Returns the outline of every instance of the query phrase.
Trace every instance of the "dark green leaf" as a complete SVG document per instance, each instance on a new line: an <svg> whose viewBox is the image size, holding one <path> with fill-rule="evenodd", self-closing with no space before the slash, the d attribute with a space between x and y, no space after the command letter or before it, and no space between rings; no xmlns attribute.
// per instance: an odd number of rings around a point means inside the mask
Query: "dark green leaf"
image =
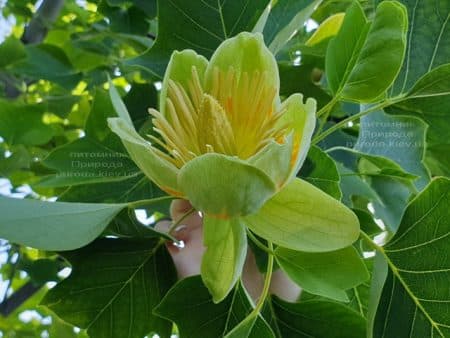
<svg viewBox="0 0 450 338"><path fill-rule="evenodd" d="M312 1L308 0L278 0L270 11L263 31L266 43L275 55L283 46L296 32L299 28L303 26L314 10L322 0L316 0Z"/></svg>
<svg viewBox="0 0 450 338"><path fill-rule="evenodd" d="M275 297L272 298L268 313L265 317L271 317L270 325L275 325L279 337L300 338L310 337L321 338L361 338L366 336L366 327L365 319L356 312L341 304L334 302L318 300L305 301L298 303L289 303Z"/></svg>
<svg viewBox="0 0 450 338"><path fill-rule="evenodd" d="M328 194L339 200L341 199L342 195L339 185L340 177L333 159L319 148L314 146L309 149L307 158L299 172L299 176Z"/></svg>
<svg viewBox="0 0 450 338"><path fill-rule="evenodd" d="M450 214L450 180L445 178L437 178L430 183L425 190L408 205L399 228L395 236L377 253L386 260L390 268L377 310L373 329L375 337L419 337L424 338L436 336L445 337L450 336L450 290L447 283L450 278L450 256L446 254L450 245L450 227L448 221Z"/></svg>
<svg viewBox="0 0 450 338"><path fill-rule="evenodd" d="M64 320L79 327L87 329L91 338L141 338L150 332L156 333L163 337L170 337L172 324L154 315L152 311L176 279L176 273L171 259L164 246L156 241L136 242L113 239L104 239L97 241L83 249L65 253L65 257L72 263L72 273L67 279L60 283L45 296L42 303Z"/></svg>
<svg viewBox="0 0 450 338"><path fill-rule="evenodd" d="M222 302L215 304L207 289L202 283L200 276L193 276L179 281L167 294L155 310L155 313L176 322L181 338L215 338L222 337L236 326L249 314L252 309L250 301L246 292L239 283L234 290ZM247 337L256 338L268 338L273 337L273 334L265 321L259 316Z"/></svg>
<svg viewBox="0 0 450 338"><path fill-rule="evenodd" d="M137 58L127 61L128 65L136 66L158 78L162 78L170 56L173 50L192 49L201 54L209 57L222 41L242 31L251 31L268 3L268 0L225 1L221 2L210 0L187 2L183 0L158 0L158 7L159 23L157 40L154 45L149 51Z"/></svg>
<svg viewBox="0 0 450 338"><path fill-rule="evenodd" d="M390 91L390 96L394 96L402 93L408 92L418 79L434 68L441 65L449 62L450 46L450 27L449 23L450 11L450 2L446 1L422 1L398 0L407 7L409 26L407 39L408 43L404 62L401 70L393 86ZM376 0L377 4L382 1Z"/></svg>
<svg viewBox="0 0 450 338"><path fill-rule="evenodd" d="M4 41L0 44L0 68L3 68L22 59L26 57L25 49L23 43L17 39L13 37L9 37Z"/></svg>
<svg viewBox="0 0 450 338"><path fill-rule="evenodd" d="M388 113L403 115L412 115L420 118L428 124L427 137L427 157L426 161L433 173L439 175L450 175L450 158L448 154L450 131L450 63L436 68L419 80L408 94L405 100L398 103L393 106L388 108Z"/></svg>
<svg viewBox="0 0 450 338"><path fill-rule="evenodd" d="M159 197L165 195L158 187L148 180L148 178L142 174L141 174L118 181L99 183L79 184L81 185L72 186L62 194L60 200L71 202L82 201L92 203L123 203Z"/></svg>
<svg viewBox="0 0 450 338"><path fill-rule="evenodd" d="M12 101L0 100L0 134L7 144L41 145L47 143L53 137L53 130L51 126L43 122L44 106L39 104L28 104L28 105Z"/></svg>
<svg viewBox="0 0 450 338"><path fill-rule="evenodd" d="M30 45L26 46L27 58L14 64L13 70L25 76L26 76L36 79L46 79L55 82L68 89L75 87L75 86L81 78L81 75L73 68L63 50L55 46L47 44L40 44L38 45Z"/></svg>

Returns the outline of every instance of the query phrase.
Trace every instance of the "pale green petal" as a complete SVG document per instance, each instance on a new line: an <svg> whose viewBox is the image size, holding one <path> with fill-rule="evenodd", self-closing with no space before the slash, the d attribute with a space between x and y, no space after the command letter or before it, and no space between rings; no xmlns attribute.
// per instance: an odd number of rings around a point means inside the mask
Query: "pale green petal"
<svg viewBox="0 0 450 338"><path fill-rule="evenodd" d="M291 170L291 156L293 148L293 134L291 134L286 137L285 143L281 144L273 140L259 152L247 160L249 164L253 165L267 174L272 180L276 184L277 188L281 188L287 180Z"/></svg>
<svg viewBox="0 0 450 338"><path fill-rule="evenodd" d="M189 82L192 81L192 67L195 67L202 85L203 85L204 74L208 63L206 58L196 53L195 51L187 49L180 52L176 51L172 54L166 70L162 85L160 96L160 110L161 114L165 115L165 106L169 81L170 80L177 82L184 88L186 92L189 92Z"/></svg>
<svg viewBox="0 0 450 338"><path fill-rule="evenodd" d="M240 79L244 71L250 76L257 70L260 74L267 71L267 85L276 89L278 94L279 84L279 75L277 63L273 55L264 44L263 36L259 33L253 33L243 32L234 37L226 40L217 48L212 56L207 68L205 76L205 85L208 92L210 92L213 86L213 74L216 66L218 70L226 73L231 67L235 70L237 79Z"/></svg>
<svg viewBox="0 0 450 338"><path fill-rule="evenodd" d="M198 157L190 161L181 168L178 181L179 186L185 195L196 209L208 214L224 218L235 217L256 212L275 193L276 188L273 182L265 173L258 169L235 157L213 153L209 153Z"/></svg>
<svg viewBox="0 0 450 338"><path fill-rule="evenodd" d="M202 258L201 271L202 280L210 292L213 297L213 301L217 303L221 301L226 297L241 275L247 252L247 241L245 228L237 218L224 220L210 217L206 214L203 219L203 233L204 243L206 250Z"/></svg>
<svg viewBox="0 0 450 338"><path fill-rule="evenodd" d="M163 190L173 195L181 197L182 196L179 192L177 180L178 169L172 164L156 154L149 142L144 139L136 132L134 128L121 118L108 118L108 124L110 129L120 137L131 158L142 171L146 175Z"/></svg>
<svg viewBox="0 0 450 338"><path fill-rule="evenodd" d="M337 250L350 245L359 238L359 221L355 214L344 205L314 186L300 179L296 178L265 204L258 213L245 217L244 222L250 229L258 235L283 247L295 250L311 252L323 252Z"/></svg>
<svg viewBox="0 0 450 338"><path fill-rule="evenodd" d="M298 146L298 152L293 154L291 166L291 177L295 176L302 165L307 155L311 142L311 138L315 128L316 119L315 115L316 111L316 101L309 97L304 104L302 94L293 94L282 103L281 110L286 110L280 119L279 123L288 125L294 133L294 147Z"/></svg>

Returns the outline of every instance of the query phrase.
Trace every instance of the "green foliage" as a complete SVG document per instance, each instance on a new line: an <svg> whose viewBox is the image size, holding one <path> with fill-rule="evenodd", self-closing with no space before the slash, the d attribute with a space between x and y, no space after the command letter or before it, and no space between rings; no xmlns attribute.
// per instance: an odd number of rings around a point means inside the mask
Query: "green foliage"
<svg viewBox="0 0 450 338"><path fill-rule="evenodd" d="M1 197L0 211L2 216L0 224L0 234L2 238L7 238L16 243L44 250L70 250L82 247L92 241L101 234L108 224L126 205L120 204L104 204L70 203L59 202L53 203L31 200L23 200Z"/></svg>
<svg viewBox="0 0 450 338"><path fill-rule="evenodd" d="M336 251L321 253L311 253L291 250L279 247L275 251L276 259L281 268L285 271L290 278L303 288L307 292L342 301L348 301L345 291L363 283L369 276L365 266L354 247L349 247Z"/></svg>
<svg viewBox="0 0 450 338"><path fill-rule="evenodd" d="M436 260L436 253L447 251L450 241L448 236L449 232L449 225L444 220L449 217L448 205L450 196L449 192L450 182L447 178L439 178L432 181L409 205L406 210L399 228L396 234L377 254L386 262L389 268L381 295L374 319L374 336L393 335L400 337L411 336L435 335L445 337L449 335L448 320L447 314L449 309L448 297L449 258L445 255ZM404 326L397 325L398 320L409 324Z"/></svg>
<svg viewBox="0 0 450 338"><path fill-rule="evenodd" d="M213 0L70 0L0 1L0 281L0 333L0 337L116 338L172 337L207 337L428 338L450 336L449 274L450 124L450 1ZM241 140L279 128L283 133L261 141L257 151L238 156L217 147L230 140L228 113L235 108L239 123L232 127L247 126ZM177 166L175 146L166 142L155 119L155 109L172 125L181 124L185 135L171 135L185 143L200 141L208 150ZM256 117L265 115L261 101L275 91L268 116L282 112L276 122L256 125ZM194 208L181 217L170 213L170 202L176 198L188 199ZM177 120L177 108L202 118ZM190 231L190 217L199 219L198 210L204 223ZM280 288L288 293L299 286L303 291L283 300ZM192 263L188 270L200 275L186 277L182 260ZM255 74L259 79L250 90L245 81ZM161 219L176 216L166 231ZM191 242L199 243L198 252L192 253ZM193 83L193 65L199 82ZM312 19L320 26L311 31ZM230 93L213 94L216 88ZM202 97L195 99L199 84Z"/></svg>
<svg viewBox="0 0 450 338"><path fill-rule="evenodd" d="M113 239L104 239L95 242L80 250L65 253L64 257L70 261L73 270L69 278L59 284L46 295L42 302L46 307L55 312L64 320L72 324L87 330L88 335L95 337L122 337L127 335L133 337L140 337L149 332L157 332L164 337L170 337L171 323L153 315L152 310L159 302L175 280L176 274L170 257L160 241L137 242Z"/></svg>

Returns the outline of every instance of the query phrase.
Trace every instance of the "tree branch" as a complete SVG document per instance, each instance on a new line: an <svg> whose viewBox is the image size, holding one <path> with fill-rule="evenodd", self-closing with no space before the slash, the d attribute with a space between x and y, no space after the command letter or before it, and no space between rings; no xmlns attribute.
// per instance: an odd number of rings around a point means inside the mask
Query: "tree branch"
<svg viewBox="0 0 450 338"><path fill-rule="evenodd" d="M48 30L51 26L56 20L60 13L64 4L64 0L44 0L34 16L26 27L23 34L21 39L24 44L34 44L42 42L47 34Z"/></svg>
<svg viewBox="0 0 450 338"><path fill-rule="evenodd" d="M33 17L25 28L24 32L20 40L25 44L37 44L43 41L51 25L55 22L61 11L64 4L64 0L44 0ZM12 99L16 98L21 94L21 90L19 89L21 82L12 75L5 72L0 72L0 81L3 85L6 97Z"/></svg>
<svg viewBox="0 0 450 338"><path fill-rule="evenodd" d="M0 315L6 317L16 310L19 307L39 290L43 285L38 286L32 283L33 282L28 282L23 286L19 289L7 299L3 301L0 305Z"/></svg>

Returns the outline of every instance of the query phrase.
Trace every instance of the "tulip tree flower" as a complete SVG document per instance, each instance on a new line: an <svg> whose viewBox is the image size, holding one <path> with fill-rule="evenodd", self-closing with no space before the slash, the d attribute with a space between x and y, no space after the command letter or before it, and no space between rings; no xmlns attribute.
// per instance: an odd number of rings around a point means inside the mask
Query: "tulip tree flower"
<svg viewBox="0 0 450 338"><path fill-rule="evenodd" d="M295 177L306 157L315 125L316 101L310 98L304 101L302 94L295 94L280 103L278 67L274 57L264 44L262 36L245 32L223 42L213 54L210 61L190 50L173 53L164 78L160 95L160 111L150 109L156 134L145 139L136 132L123 105L119 104L119 117L108 119L110 128L120 137L131 157L145 174L164 191L173 196L189 200L195 209L203 212L205 253L203 257L201 271L203 281L210 291L215 302L221 301L229 292L241 274L247 250L246 226L258 235L277 245L295 250L314 252L333 251L352 244L359 237L359 224L355 215L341 203L305 181Z"/></svg>

